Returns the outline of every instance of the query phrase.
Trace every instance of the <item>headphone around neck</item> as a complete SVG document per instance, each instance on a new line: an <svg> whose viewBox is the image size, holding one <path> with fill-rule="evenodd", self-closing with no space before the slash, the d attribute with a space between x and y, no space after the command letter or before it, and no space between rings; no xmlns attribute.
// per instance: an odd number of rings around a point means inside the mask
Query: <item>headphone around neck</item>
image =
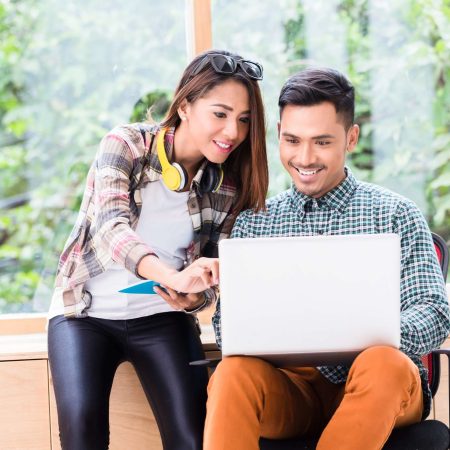
<svg viewBox="0 0 450 450"><path fill-rule="evenodd" d="M182 165L175 162L170 163L167 157L164 144L164 139L167 128L162 128L159 132L157 138L157 153L162 169L162 178L165 185L172 191L181 191L185 188L189 178L187 172ZM211 192L216 193L222 184L224 174L220 165L208 163L205 168L200 184L200 189L201 193Z"/></svg>

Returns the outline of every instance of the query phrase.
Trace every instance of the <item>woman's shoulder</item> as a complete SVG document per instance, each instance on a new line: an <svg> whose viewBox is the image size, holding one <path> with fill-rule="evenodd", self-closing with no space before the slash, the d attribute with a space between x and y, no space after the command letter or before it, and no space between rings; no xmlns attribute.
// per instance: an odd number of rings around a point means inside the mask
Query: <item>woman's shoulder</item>
<svg viewBox="0 0 450 450"><path fill-rule="evenodd" d="M103 146L115 147L119 143L126 147L133 159L139 158L145 153L148 146L148 140L150 136L155 134L158 128L156 125L145 123L130 123L128 124L121 124L116 126L106 133L103 139Z"/></svg>
<svg viewBox="0 0 450 450"><path fill-rule="evenodd" d="M111 129L106 135L107 136L115 135L124 139L129 140L136 143L142 140L146 132L155 135L158 129L159 129L158 125L142 122L135 122L137 123L120 124Z"/></svg>

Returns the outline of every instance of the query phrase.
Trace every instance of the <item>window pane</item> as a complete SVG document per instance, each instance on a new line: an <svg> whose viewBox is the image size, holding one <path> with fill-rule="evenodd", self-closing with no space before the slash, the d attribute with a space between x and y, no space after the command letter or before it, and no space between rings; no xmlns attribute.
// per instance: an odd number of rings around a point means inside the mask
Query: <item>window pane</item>
<svg viewBox="0 0 450 450"><path fill-rule="evenodd" d="M361 136L357 151L349 157L348 164L360 179L384 185L414 200L426 216L431 227L446 238L450 237L450 48L448 8L441 2L431 3L425 0L331 0L327 1L305 0L268 1L255 3L238 0L215 0L213 4L213 31L214 47L226 48L260 61L264 66L265 75L262 83L268 120L272 194L288 187L289 181L278 161L278 146L276 137L277 99L281 86L289 75L308 65L330 66L343 71L354 84L357 92L356 121L361 127Z"/></svg>
<svg viewBox="0 0 450 450"><path fill-rule="evenodd" d="M185 26L185 6L183 0L164 2L157 1L47 0L35 1L25 0L20 2L3 2L0 8L1 39L4 58L0 60L2 77L0 110L2 151L0 157L2 175L0 183L0 199L15 199L24 206L2 209L0 227L0 303L0 312L11 312L36 310L45 311L49 303L58 256L75 220L84 188L85 176L104 133L117 124L144 119L147 103L157 100L155 115L163 111L186 63Z"/></svg>

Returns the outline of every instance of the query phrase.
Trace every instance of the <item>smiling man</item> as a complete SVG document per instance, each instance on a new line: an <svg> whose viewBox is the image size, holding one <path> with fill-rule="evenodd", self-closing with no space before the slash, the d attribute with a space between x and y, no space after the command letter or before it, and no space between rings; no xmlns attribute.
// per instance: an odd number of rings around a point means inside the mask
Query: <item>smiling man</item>
<svg viewBox="0 0 450 450"><path fill-rule="evenodd" d="M279 99L280 115L279 125L280 157L293 182L292 188L269 200L266 212L245 211L238 216L232 234L232 238L330 234L397 233L401 240L401 350L388 347L372 347L359 354L350 367L298 367L279 369L260 359L251 357L226 357L218 366L209 384L204 450L258 450L260 437L279 439L305 435L320 435L317 450L380 450L394 428L423 420L429 413L431 396L427 386L427 374L420 357L436 348L444 341L450 330L449 308L443 279L434 249L431 235L424 218L414 203L399 195L375 185L357 181L345 164L346 153L355 149L360 129L354 122L354 88L343 75L332 69L308 69L291 77L282 88ZM213 320L218 344L221 340L219 303Z"/></svg>
<svg viewBox="0 0 450 450"><path fill-rule="evenodd" d="M330 102L323 102L315 105L300 107L289 103L283 108L282 119L279 124L280 148L280 155L282 163L292 178L298 191L310 197L318 199L326 194L341 183L346 178L345 167L345 154L355 148L358 139L359 131L358 125L351 123L350 118L345 116L345 112L337 113L335 105Z"/></svg>

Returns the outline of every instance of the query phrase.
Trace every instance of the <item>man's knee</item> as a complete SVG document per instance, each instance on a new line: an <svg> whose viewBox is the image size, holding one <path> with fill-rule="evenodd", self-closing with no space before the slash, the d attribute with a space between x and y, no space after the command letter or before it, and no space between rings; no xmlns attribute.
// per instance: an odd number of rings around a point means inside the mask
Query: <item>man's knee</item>
<svg viewBox="0 0 450 450"><path fill-rule="evenodd" d="M391 385L397 386L403 383L409 384L415 379L418 374L418 369L410 358L398 349L386 346L375 346L367 349L360 353L353 363L351 371L355 374L362 375L368 374L374 383L380 382L386 386Z"/></svg>

